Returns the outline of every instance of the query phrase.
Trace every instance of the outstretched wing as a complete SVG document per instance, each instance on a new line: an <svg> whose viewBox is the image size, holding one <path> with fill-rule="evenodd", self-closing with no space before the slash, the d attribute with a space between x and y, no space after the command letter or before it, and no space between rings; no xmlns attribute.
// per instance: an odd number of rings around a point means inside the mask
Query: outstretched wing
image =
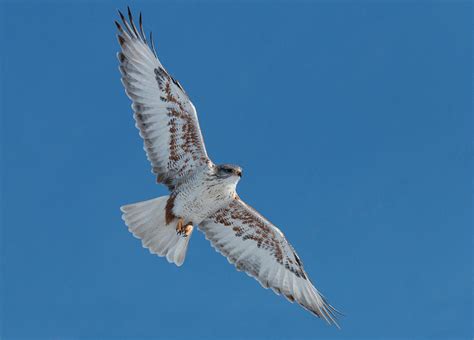
<svg viewBox="0 0 474 340"><path fill-rule="evenodd" d="M228 207L221 209L209 218L203 221L199 226L213 246L222 254L240 271L244 271L249 275L258 280L263 287L272 289L275 293L283 295L292 302L296 302L317 316L325 319L328 323L337 325L335 313L338 313L325 299L312 284L304 270L302 262L292 247L288 242L280 230L249 206L239 199L235 199Z"/></svg>
<svg viewBox="0 0 474 340"><path fill-rule="evenodd" d="M132 106L137 127L140 131L140 135L144 140L144 148L158 182L166 184L171 190L197 168L210 164L206 151L199 125L196 111L194 106L181 86L164 68L156 56L151 33L149 46L143 31L141 13L139 21L139 31L135 25L129 8L128 11L129 21L119 12L123 24L115 22L118 29L118 40L122 49L117 55L120 62L121 79L127 94L133 102Z"/></svg>

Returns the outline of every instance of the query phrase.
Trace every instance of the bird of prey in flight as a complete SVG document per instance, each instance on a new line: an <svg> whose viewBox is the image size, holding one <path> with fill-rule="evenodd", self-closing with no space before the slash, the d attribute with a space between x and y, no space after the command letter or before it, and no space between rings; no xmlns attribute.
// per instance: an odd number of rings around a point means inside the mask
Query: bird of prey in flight
<svg viewBox="0 0 474 340"><path fill-rule="evenodd" d="M138 28L134 23L130 9L128 9L128 19L119 11L121 22L115 21L118 31L118 41L122 50L117 54L120 64L121 80L132 103L136 125L144 142L144 148L158 182L168 186L169 195L121 207L122 217L129 229L151 253L166 257L168 261L179 266L183 265L189 241L195 225L203 232L214 248L239 270L255 278L263 287L272 289L275 293L284 295L289 301L296 302L315 315L337 326L336 317L337 312L313 285L303 267L303 263L280 230L241 199L236 192L236 186L242 175L242 169L238 166L230 164L215 165L208 156L199 125L195 107L179 82L171 76L158 59L151 34L148 41L143 30L141 13Z"/></svg>

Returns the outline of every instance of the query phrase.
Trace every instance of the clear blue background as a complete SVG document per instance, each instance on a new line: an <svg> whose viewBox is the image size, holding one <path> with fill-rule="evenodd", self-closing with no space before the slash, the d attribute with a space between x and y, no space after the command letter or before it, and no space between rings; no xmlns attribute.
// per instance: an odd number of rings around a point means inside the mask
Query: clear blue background
<svg viewBox="0 0 474 340"><path fill-rule="evenodd" d="M302 309L277 296L231 266L211 248L200 232L193 236L185 265L180 269L149 253L125 229L118 206L167 194L165 188L155 185L119 78L116 55L118 49L113 22L118 8L125 9L127 2L10 2L1 4L1 146L1 337L93 338L124 337L209 338L237 337L270 338L404 338L408 337L471 338L472 334L472 94L472 5L469 1L315 2L180 2L176 3L132 2L134 11L143 11L146 31L153 30L161 61L186 88L197 108L209 153L215 162L239 163L246 171L239 187L240 196L281 228L298 251L316 285L346 316L341 320L342 330L327 326Z"/></svg>

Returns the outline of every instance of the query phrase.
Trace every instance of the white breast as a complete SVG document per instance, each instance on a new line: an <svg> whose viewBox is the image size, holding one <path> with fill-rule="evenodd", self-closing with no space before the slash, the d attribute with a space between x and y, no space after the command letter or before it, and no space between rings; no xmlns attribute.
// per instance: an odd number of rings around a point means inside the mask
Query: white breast
<svg viewBox="0 0 474 340"><path fill-rule="evenodd" d="M174 202L173 212L175 216L184 218L186 222L191 221L195 226L221 208L228 205L235 196L236 185L239 179L237 176L223 180L219 180L211 176L207 173L202 173L195 176L177 189L177 195Z"/></svg>

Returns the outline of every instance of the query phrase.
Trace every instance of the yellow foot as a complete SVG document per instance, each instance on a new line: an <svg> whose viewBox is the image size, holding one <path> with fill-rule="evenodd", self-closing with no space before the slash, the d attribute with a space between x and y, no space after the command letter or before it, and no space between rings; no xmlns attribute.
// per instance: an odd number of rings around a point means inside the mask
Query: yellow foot
<svg viewBox="0 0 474 340"><path fill-rule="evenodd" d="M193 229L192 223L185 223L183 218L179 218L178 221L176 228L177 234L184 237L187 237L192 233Z"/></svg>

